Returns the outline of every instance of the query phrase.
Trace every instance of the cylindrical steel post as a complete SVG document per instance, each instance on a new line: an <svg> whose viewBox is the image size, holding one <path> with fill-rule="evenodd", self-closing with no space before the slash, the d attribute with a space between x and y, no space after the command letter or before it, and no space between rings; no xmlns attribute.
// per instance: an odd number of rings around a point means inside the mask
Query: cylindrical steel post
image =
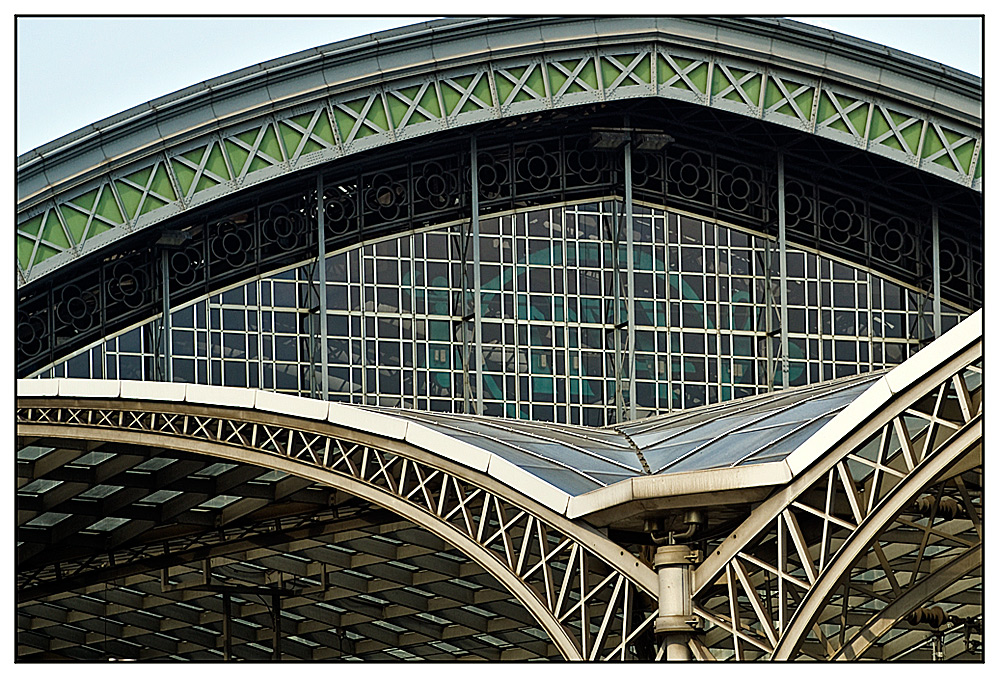
<svg viewBox="0 0 1000 678"><path fill-rule="evenodd" d="M654 629L664 647L663 658L668 661L687 661L693 659L688 642L697 629L698 621L692 614L691 591L691 569L697 558L698 553L686 545L664 545L659 546L654 557L654 565L658 579L658 615L654 623Z"/></svg>

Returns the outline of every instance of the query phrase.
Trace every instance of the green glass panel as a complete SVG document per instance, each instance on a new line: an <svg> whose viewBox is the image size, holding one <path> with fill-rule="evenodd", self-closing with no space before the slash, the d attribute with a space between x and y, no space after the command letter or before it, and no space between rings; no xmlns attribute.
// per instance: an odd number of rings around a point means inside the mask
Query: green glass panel
<svg viewBox="0 0 1000 678"><path fill-rule="evenodd" d="M166 170L162 164L158 164L150 186L151 191L155 192L159 196L165 198L169 201L176 199L173 188Z"/></svg>
<svg viewBox="0 0 1000 678"><path fill-rule="evenodd" d="M115 224L121 224L124 220L121 213L112 191L106 187L101 193L97 203L96 213L103 218Z"/></svg>
<svg viewBox="0 0 1000 678"><path fill-rule="evenodd" d="M28 270L32 253L34 250L34 245L35 241L18 233L16 238L17 260L22 270Z"/></svg>
<svg viewBox="0 0 1000 678"><path fill-rule="evenodd" d="M69 249L71 244L55 212L56 211L49 211L42 232L42 239L51 244L65 249Z"/></svg>
<svg viewBox="0 0 1000 678"><path fill-rule="evenodd" d="M294 155L304 135L297 130L291 127L286 123L283 122L279 124L282 140L289 154Z"/></svg>

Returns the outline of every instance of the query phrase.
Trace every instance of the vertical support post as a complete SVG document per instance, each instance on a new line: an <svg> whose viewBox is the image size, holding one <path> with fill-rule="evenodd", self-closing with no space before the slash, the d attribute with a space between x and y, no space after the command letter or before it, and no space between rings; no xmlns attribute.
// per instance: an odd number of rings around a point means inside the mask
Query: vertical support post
<svg viewBox="0 0 1000 678"><path fill-rule="evenodd" d="M620 220L617 211L617 200L613 204L612 222L613 226L612 237L613 283L614 305L613 309L614 341L615 389L616 423L623 423L625 414L624 410L622 380L622 372L623 364L621 340L621 294L619 238Z"/></svg>
<svg viewBox="0 0 1000 678"><path fill-rule="evenodd" d="M161 325L162 335L161 343L163 355L163 381L172 382L172 353L170 307L169 276L169 253L165 248L161 248L161 279L162 287L163 317Z"/></svg>
<svg viewBox="0 0 1000 678"><path fill-rule="evenodd" d="M941 275L939 218L937 204L932 205L932 251L933 283L933 329L935 338L939 337L942 332L941 303Z"/></svg>
<svg viewBox="0 0 1000 678"><path fill-rule="evenodd" d="M788 324L787 289L786 222L785 199L785 172L783 155L779 150L778 157L778 225L779 259L780 309L779 314L782 388L789 388L789 366L788 353L789 347Z"/></svg>
<svg viewBox="0 0 1000 678"><path fill-rule="evenodd" d="M280 648L281 644L280 612L281 610L281 596L277 593L272 593L272 622L273 630L272 653L272 659L276 661L280 660L281 656Z"/></svg>
<svg viewBox="0 0 1000 678"><path fill-rule="evenodd" d="M321 393L323 401L329 399L328 341L327 294L325 228L324 182L321 172L317 177L317 271L319 290L319 330L321 381Z"/></svg>
<svg viewBox="0 0 1000 678"><path fill-rule="evenodd" d="M477 140L473 133L471 140L471 196L473 252L473 273L474 333L476 353L475 388L476 396L476 414L481 415L483 411L483 379L484 359L482 341L482 310L480 231L479 208L478 168Z"/></svg>
<svg viewBox="0 0 1000 678"><path fill-rule="evenodd" d="M662 545L657 548L653 563L658 577L658 615L654 622L654 632L659 637L664 649L663 658L667 661L689 661L693 659L689 644L692 635L697 632L699 622L692 612L691 589L691 568L698 560L699 553L686 545Z"/></svg>
<svg viewBox="0 0 1000 678"><path fill-rule="evenodd" d="M769 239L764 238L764 269L765 279L764 283L765 313L765 350L768 392L773 391L774 381L773 330L773 297L770 274L772 255L772 248Z"/></svg>
<svg viewBox="0 0 1000 678"><path fill-rule="evenodd" d="M635 378L635 328L634 315L635 307L634 284L634 255L632 175L632 135L630 130L626 135L625 150L625 207L626 251L626 282L627 286L626 295L627 317L627 348L629 379L628 420L635 420L637 416L635 398L636 389ZM628 126L628 118L625 125Z"/></svg>
<svg viewBox="0 0 1000 678"><path fill-rule="evenodd" d="M222 632L224 647L224 660L229 662L232 658L232 643L231 636L232 632L231 599L229 592L223 592L223 628Z"/></svg>

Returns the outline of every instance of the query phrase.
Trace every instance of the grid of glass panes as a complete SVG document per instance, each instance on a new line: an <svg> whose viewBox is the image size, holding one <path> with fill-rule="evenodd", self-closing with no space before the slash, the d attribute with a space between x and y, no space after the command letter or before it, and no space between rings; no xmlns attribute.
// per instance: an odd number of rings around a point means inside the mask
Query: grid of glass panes
<svg viewBox="0 0 1000 678"><path fill-rule="evenodd" d="M627 257L620 204L608 201L538 210L481 220L480 250L483 412L490 415L595 425L611 424L618 418L617 383L628 384L627 343ZM635 399L639 416L764 392L781 382L778 255L773 241L725 226L662 210L636 207L633 219L634 345ZM471 249L461 225L404 235L334 253L326 260L330 399L438 411L466 411L466 382L474 403L475 365ZM316 275L310 265L262 278L192 304L171 313L174 380L266 389L312 396L318 392ZM900 363L932 335L930 299L868 273L818 255L787 248L789 383L797 386ZM120 334L45 371L42 376L154 379L156 321ZM963 314L944 306L943 330L953 326Z"/></svg>

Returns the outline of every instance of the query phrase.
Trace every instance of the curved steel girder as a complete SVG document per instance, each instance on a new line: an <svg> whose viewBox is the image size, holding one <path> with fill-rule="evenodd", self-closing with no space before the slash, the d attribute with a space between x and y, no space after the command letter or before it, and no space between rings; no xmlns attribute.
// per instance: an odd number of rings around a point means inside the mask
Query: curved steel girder
<svg viewBox="0 0 1000 678"><path fill-rule="evenodd" d="M910 588L900 597L894 600L870 620L854 638L840 648L831 659L837 660L849 660L861 658L866 650L889 631L911 611L929 601L939 592L982 566L983 557L981 543L953 559L922 581L918 587Z"/></svg>
<svg viewBox="0 0 1000 678"><path fill-rule="evenodd" d="M950 379L964 367L979 359L982 355L981 325L977 340L948 356L902 394L894 396L889 389L879 389L877 384L865 394L870 416L863 416L857 427L839 431L840 439L814 438L815 442L826 446L824 457L814 462L786 487L755 509L750 517L740 526L695 570L693 590L696 594L715 579L726 565L771 523L799 496L825 475L831 472L843 458L872 435L887 425L923 396ZM930 350L941 348L941 342L946 340L947 335L931 345ZM922 361L927 353L918 354Z"/></svg>
<svg viewBox="0 0 1000 678"><path fill-rule="evenodd" d="M894 485L905 480L937 455L952 435L957 436L981 416L981 394L973 395L965 377L980 370L975 364L982 356L981 312L976 314L913 358L886 375L825 428L785 460L797 477L785 488L756 508L745 522L724 539L694 573L695 612L733 635L734 643L751 645L766 653L774 652L803 601L800 597L791 611L786 608L790 588L805 596L838 557L839 549L829 552L827 538L836 532L840 539L857 531L892 495ZM742 627L736 601L739 595L748 599L762 634L753 634ZM727 605L700 607L697 600L709 596L721 576ZM768 579L764 594L773 597L772 605L761 598L754 576ZM800 522L807 519L822 524L812 535L805 533ZM752 544L767 539L767 554L754 554ZM947 414L941 408L949 393L957 403ZM908 420L924 422L912 434ZM775 608L779 618L771 617Z"/></svg>
<svg viewBox="0 0 1000 678"><path fill-rule="evenodd" d="M797 652L832 591L849 571L853 563L870 545L887 525L930 484L982 440L982 420L979 414L975 419L945 445L916 468L903 482L896 486L877 511L868 516L837 553L835 560L825 568L809 590L774 649L772 659L778 661L787 661ZM882 611L881 616L891 625L923 601L919 595L914 594L903 603L904 598L898 599L894 615L890 618L888 609ZM940 588L955 581L954 576L964 574L968 569L949 570L950 578L938 571L941 581L935 582ZM875 638L864 638L861 649L874 642ZM863 635L859 633L855 641Z"/></svg>
<svg viewBox="0 0 1000 678"><path fill-rule="evenodd" d="M635 597L644 594L656 600L656 574L617 545L591 530L585 529L489 477L398 441L367 435L347 434L348 443L364 451L355 461L333 437L340 456L325 467L308 446L295 459L292 439L302 434L301 423L287 417L271 417L268 424L252 424L252 414L236 413L232 419L204 414L211 408L195 407L186 412L178 404L168 416L193 420L186 436L149 430L142 416L133 418L134 428L114 425L122 404L88 402L63 419L58 402L49 399L36 411L28 398L21 403L26 415L18 422L18 435L40 438L67 438L160 447L215 456L286 472L339 489L391 510L451 543L500 581L536 618L566 658L591 660L625 655L625 646L650 625L655 615L650 604L645 619L629 627L638 610ZM613 648L604 647L605 635L619 610L622 618L621 641ZM595 584L589 580L587 560L596 556L611 571ZM272 449L267 451L231 441L246 423L262 428L238 435L236 440L267 440ZM603 605L600 633L591 639L589 603ZM478 527L468 508L479 492L485 497ZM523 516L527 518L521 541L507 532ZM551 568L552 562L569 553L564 572ZM579 619L582 636L576 639L566 624ZM542 580L544 597L527 583L529 577ZM559 546L546 545L546 534L561 534ZM47 423L31 421L30 412L46 412ZM499 518L496 530L484 524L491 517ZM164 402L145 403L151 410L163 409ZM288 434L280 445L274 442L279 430ZM578 591L581 600L573 604L567 594ZM502 545L503 557L489 547L494 543ZM434 476L440 476L441 490L436 493ZM505 504L519 512L512 520ZM214 436L226 433L230 442ZM305 435L314 436L315 425ZM537 537L539 553L533 551Z"/></svg>
<svg viewBox="0 0 1000 678"><path fill-rule="evenodd" d="M741 35L737 24L722 34L709 22L640 18L627 25L612 18L550 21L551 25L497 25L488 36L440 33L432 50L421 40L396 46L392 68L379 67L379 57L331 60L317 68L315 55L252 75L157 105L144 115L116 123L112 129L22 159L18 173L18 285L27 284L77 258L127 235L249 187L351 154L481 122L587 104L652 97L685 102L769 122L889 158L978 191L981 183L979 103L968 84L947 93L950 107L937 100L946 89L934 85L934 98L913 91L912 78L901 78L880 62L880 83L870 87L870 67L845 60L818 69L805 63L829 63L820 49L836 50L836 44L815 44L803 51L801 38L784 41L785 25L762 44ZM923 73L929 83L943 75ZM509 43L498 52L491 44Z"/></svg>

